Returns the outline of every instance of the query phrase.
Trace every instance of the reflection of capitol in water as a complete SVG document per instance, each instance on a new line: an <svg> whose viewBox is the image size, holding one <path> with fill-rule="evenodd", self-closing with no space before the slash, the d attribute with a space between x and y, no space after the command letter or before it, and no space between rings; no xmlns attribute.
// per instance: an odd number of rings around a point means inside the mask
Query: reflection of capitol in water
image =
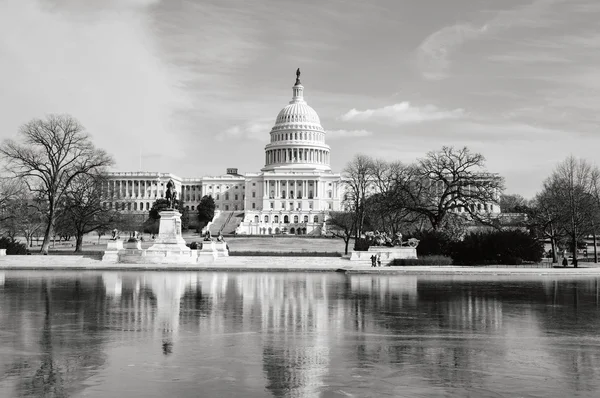
<svg viewBox="0 0 600 398"><path fill-rule="evenodd" d="M161 273L125 274L106 272L102 277L107 295L113 299L109 301L109 321L112 327L131 333L162 333L163 338L174 344L177 340L180 325L190 323L191 319L184 319L193 302L201 299L205 306L205 311L197 317L195 325L198 335L216 335L234 332L258 332L247 335L249 340L245 350L258 350L263 359L263 372L267 380L267 388L276 396L282 394L299 397L315 395L329 369L331 338L339 334L344 327L343 308L330 300L331 293L327 284L328 276L324 274L300 274L296 276L282 273L271 274L181 273ZM201 297L192 298L194 291Z"/></svg>
<svg viewBox="0 0 600 398"><path fill-rule="evenodd" d="M384 301L392 297L402 303L415 304L417 299L417 276L406 276L389 278L387 277L374 277L370 275L353 275L349 278L350 282L350 290L354 293L368 295L373 298L377 298Z"/></svg>

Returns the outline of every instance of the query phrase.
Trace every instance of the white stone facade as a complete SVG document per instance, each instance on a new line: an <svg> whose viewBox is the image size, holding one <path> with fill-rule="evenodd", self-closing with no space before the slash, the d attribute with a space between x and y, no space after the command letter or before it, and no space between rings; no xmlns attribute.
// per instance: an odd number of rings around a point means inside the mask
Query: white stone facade
<svg viewBox="0 0 600 398"><path fill-rule="evenodd" d="M303 99L303 88L298 78L293 88L292 101L279 112L270 134L270 141L265 148L265 165L259 173L238 174L236 169L228 169L226 175L195 178L182 178L169 173L132 172L122 173L111 173L107 192L110 199L105 205L130 212L146 213L156 199L164 197L168 180L174 181L178 197L193 215L203 195L212 196L219 211L244 211L244 218L235 233L242 234L321 234L326 232L326 220L328 212L340 210L343 187L340 174L332 173L330 166L330 147L325 143L326 135L317 114Z"/></svg>

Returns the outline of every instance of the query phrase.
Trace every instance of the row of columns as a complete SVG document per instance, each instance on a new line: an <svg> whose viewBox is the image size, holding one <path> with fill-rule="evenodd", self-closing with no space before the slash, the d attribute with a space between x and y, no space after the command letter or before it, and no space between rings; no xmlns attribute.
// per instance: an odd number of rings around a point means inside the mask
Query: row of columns
<svg viewBox="0 0 600 398"><path fill-rule="evenodd" d="M306 163L329 164L330 161L329 156L330 155L328 150L323 150L308 148L284 148L282 149L277 149L267 150L265 162L268 166L269 164L292 163Z"/></svg>
<svg viewBox="0 0 600 398"><path fill-rule="evenodd" d="M273 138L272 142L285 141L298 141L296 140L304 141L308 140L309 141L324 142L324 134L315 132L297 132L293 133L277 133L273 134Z"/></svg>
<svg viewBox="0 0 600 398"><path fill-rule="evenodd" d="M319 198L320 193L319 180L301 180L301 184L297 180L278 180L265 180L263 183L263 198L267 199L271 198L271 191L273 191L273 199L282 199L282 192L286 192L285 199L292 199L288 193L293 190L293 199L307 199L312 194L313 199ZM298 191L299 187L301 192L301 197L298 197ZM313 183L312 192L309 185L309 184ZM271 189L271 182L274 182L274 186ZM285 181L285 186L282 184Z"/></svg>
<svg viewBox="0 0 600 398"><path fill-rule="evenodd" d="M133 198L146 199L150 199L158 197L162 197L164 188L159 181L147 180L108 180L108 189L112 197Z"/></svg>
<svg viewBox="0 0 600 398"><path fill-rule="evenodd" d="M180 197L179 195L180 200L189 201L200 201L202 197L202 186L200 185L182 185L181 192ZM189 198L188 200L188 196L189 194Z"/></svg>

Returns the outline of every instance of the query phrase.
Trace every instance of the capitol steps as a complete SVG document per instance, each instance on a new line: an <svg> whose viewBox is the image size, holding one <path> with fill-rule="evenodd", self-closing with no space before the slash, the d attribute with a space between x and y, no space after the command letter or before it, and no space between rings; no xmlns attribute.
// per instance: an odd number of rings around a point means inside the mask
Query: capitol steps
<svg viewBox="0 0 600 398"><path fill-rule="evenodd" d="M231 211L221 211L219 215L212 223L209 228L209 230L212 236L217 236L221 231L228 221L232 216L233 212Z"/></svg>
<svg viewBox="0 0 600 398"><path fill-rule="evenodd" d="M228 219L227 223L224 225L221 231L223 235L230 235L234 234L237 228L241 223L243 221L244 213L242 212L234 212Z"/></svg>

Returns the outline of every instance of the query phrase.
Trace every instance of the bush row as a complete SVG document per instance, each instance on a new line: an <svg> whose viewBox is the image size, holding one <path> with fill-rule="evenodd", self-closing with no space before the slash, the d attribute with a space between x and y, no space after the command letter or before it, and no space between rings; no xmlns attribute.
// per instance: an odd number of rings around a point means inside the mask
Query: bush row
<svg viewBox="0 0 600 398"><path fill-rule="evenodd" d="M391 266L411 266L422 265L441 266L445 266L452 265L453 262L451 257L440 255L428 255L413 259L394 259L390 265Z"/></svg>
<svg viewBox="0 0 600 398"><path fill-rule="evenodd" d="M26 245L15 240L7 237L0 237L0 249L6 249L6 255L26 255L28 252Z"/></svg>
<svg viewBox="0 0 600 398"><path fill-rule="evenodd" d="M421 232L404 238L415 238L420 240L417 248L418 260L407 261L403 260L395 261L393 265L437 265L448 265L452 263L456 265L520 265L524 263L535 263L540 262L543 254L543 245L534 235L518 230L502 230L498 231L474 232L467 235L461 240L454 240L443 233L433 231L429 232ZM355 250L368 250L368 244L363 238L356 241Z"/></svg>
<svg viewBox="0 0 600 398"><path fill-rule="evenodd" d="M280 257L340 257L343 255L338 252L281 252L259 251L230 251L228 256L257 256Z"/></svg>

